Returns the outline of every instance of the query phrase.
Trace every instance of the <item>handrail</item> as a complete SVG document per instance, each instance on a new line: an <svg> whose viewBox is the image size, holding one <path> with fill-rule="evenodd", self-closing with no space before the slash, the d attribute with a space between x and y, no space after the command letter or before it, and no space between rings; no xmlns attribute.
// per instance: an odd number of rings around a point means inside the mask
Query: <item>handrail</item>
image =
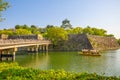
<svg viewBox="0 0 120 80"><path fill-rule="evenodd" d="M27 44L40 43L52 43L48 40L39 40L27 39L13 39L15 40L11 39L13 40L9 39L11 40L0 40L0 46L11 45L23 44Z"/></svg>

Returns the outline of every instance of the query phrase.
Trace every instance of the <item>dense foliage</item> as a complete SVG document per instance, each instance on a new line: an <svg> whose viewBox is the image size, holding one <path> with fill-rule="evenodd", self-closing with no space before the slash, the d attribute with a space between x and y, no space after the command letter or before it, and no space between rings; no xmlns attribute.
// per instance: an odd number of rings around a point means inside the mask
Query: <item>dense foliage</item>
<svg viewBox="0 0 120 80"><path fill-rule="evenodd" d="M64 30L64 28L57 27L53 27L51 28L47 28L47 32L46 37L49 39L54 43L52 44L56 44L60 41L63 40L67 40L68 38L68 34L66 30Z"/></svg>
<svg viewBox="0 0 120 80"><path fill-rule="evenodd" d="M90 73L92 74L86 73L77 73L67 72L63 70L56 70L58 71L51 70L45 71L47 70L38 70L30 68L25 68L21 67L16 63L0 63L0 80L120 80L120 78L113 76L108 76L110 77L104 76L102 74L102 76L95 73Z"/></svg>
<svg viewBox="0 0 120 80"><path fill-rule="evenodd" d="M120 46L120 39L117 40L119 44Z"/></svg>
<svg viewBox="0 0 120 80"><path fill-rule="evenodd" d="M37 34L41 34L41 28L35 27L37 26L31 25L30 27L26 25L16 25L15 28L12 29L8 29L0 30L0 34L14 35L24 35Z"/></svg>
<svg viewBox="0 0 120 80"><path fill-rule="evenodd" d="M1 12L5 10L9 7L8 2L3 1L5 0L0 0L0 21L4 20L3 19L2 17L1 19Z"/></svg>
<svg viewBox="0 0 120 80"><path fill-rule="evenodd" d="M93 27L88 26L84 28L80 27L76 27L71 29L66 29L56 26L51 25L47 25L46 28L41 28L34 25L29 26L25 25L16 25L15 28L11 29L8 29L0 30L0 34L16 35L22 35L37 34L41 34L48 39L52 41L55 46L58 42L65 40L68 40L68 34L88 34L92 35L107 36L114 36L111 34L107 34L107 31L106 30Z"/></svg>

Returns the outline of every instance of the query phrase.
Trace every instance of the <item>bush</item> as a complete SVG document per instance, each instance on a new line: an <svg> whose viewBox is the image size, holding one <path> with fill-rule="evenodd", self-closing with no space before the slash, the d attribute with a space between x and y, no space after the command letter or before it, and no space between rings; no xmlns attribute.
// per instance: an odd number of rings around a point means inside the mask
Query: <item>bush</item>
<svg viewBox="0 0 120 80"><path fill-rule="evenodd" d="M0 63L0 80L120 80L120 78L113 76L108 76L110 77L98 75L95 73L90 74L88 73L73 73L67 72L63 70L56 70L58 71L50 70L45 70L47 71L43 70L39 70L30 68L25 68L21 67L16 63L9 63L11 64L5 63Z"/></svg>

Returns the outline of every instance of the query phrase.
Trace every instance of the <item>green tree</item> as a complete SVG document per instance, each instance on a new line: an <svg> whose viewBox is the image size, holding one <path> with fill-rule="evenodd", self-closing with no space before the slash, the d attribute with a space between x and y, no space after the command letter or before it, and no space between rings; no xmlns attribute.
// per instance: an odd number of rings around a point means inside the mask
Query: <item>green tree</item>
<svg viewBox="0 0 120 80"><path fill-rule="evenodd" d="M31 25L30 29L33 35L34 34L40 34L41 33L39 28L37 26L33 25Z"/></svg>
<svg viewBox="0 0 120 80"><path fill-rule="evenodd" d="M22 29L21 25L17 25L16 24L15 29Z"/></svg>
<svg viewBox="0 0 120 80"><path fill-rule="evenodd" d="M9 29L7 30L0 30L0 34L12 35L14 35L14 34L13 30Z"/></svg>
<svg viewBox="0 0 120 80"><path fill-rule="evenodd" d="M28 27L25 23L24 25L17 25L16 24L15 29L25 29L29 30L29 25Z"/></svg>
<svg viewBox="0 0 120 80"><path fill-rule="evenodd" d="M83 33L87 34L91 34L92 35L94 33L91 27L89 26L87 26L87 27L83 29Z"/></svg>
<svg viewBox="0 0 120 80"><path fill-rule="evenodd" d="M83 29L83 33L93 35L103 36L107 36L107 31L103 29L99 29L94 27L93 28L89 26L87 26L87 27ZM112 35L110 34L110 36L114 36ZM108 35L109 35L109 34L108 33Z"/></svg>
<svg viewBox="0 0 120 80"><path fill-rule="evenodd" d="M37 29L37 28L35 25L31 25L32 30L33 29Z"/></svg>
<svg viewBox="0 0 120 80"><path fill-rule="evenodd" d="M16 29L15 34L16 35L27 35L32 34L29 30L25 29Z"/></svg>
<svg viewBox="0 0 120 80"><path fill-rule="evenodd" d="M67 30L66 32L63 28L57 27L51 27L53 28L48 28L47 31L46 35L48 39L49 39L54 43L52 44L57 45L58 42L62 40L67 40L68 39L68 35Z"/></svg>
<svg viewBox="0 0 120 80"><path fill-rule="evenodd" d="M74 28L65 30L70 34L80 34L81 33L82 35L83 29L81 27L78 27Z"/></svg>
<svg viewBox="0 0 120 80"><path fill-rule="evenodd" d="M46 28L51 28L55 26L52 25L47 25Z"/></svg>
<svg viewBox="0 0 120 80"><path fill-rule="evenodd" d="M105 36L110 37L114 37L114 35L112 34L108 34Z"/></svg>
<svg viewBox="0 0 120 80"><path fill-rule="evenodd" d="M28 27L25 23L22 27L24 29L30 30L29 29L29 25Z"/></svg>
<svg viewBox="0 0 120 80"><path fill-rule="evenodd" d="M120 46L120 39L117 40L117 41Z"/></svg>
<svg viewBox="0 0 120 80"><path fill-rule="evenodd" d="M92 28L93 34L93 35L106 36L106 33L107 31L103 29Z"/></svg>
<svg viewBox="0 0 120 80"><path fill-rule="evenodd" d="M40 29L34 25L31 25L30 27L25 24L26 25L17 25L16 24L15 29L25 29L27 31L31 32L31 34L40 34Z"/></svg>
<svg viewBox="0 0 120 80"><path fill-rule="evenodd" d="M8 2L3 1L5 0L0 0L0 20L1 22L3 19L1 16L2 15L2 11L6 10L9 6Z"/></svg>

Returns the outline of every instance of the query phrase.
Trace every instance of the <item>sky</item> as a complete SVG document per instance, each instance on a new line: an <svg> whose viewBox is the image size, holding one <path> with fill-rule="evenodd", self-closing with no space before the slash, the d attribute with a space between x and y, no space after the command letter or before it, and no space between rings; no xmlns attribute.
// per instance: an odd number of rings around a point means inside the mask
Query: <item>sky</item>
<svg viewBox="0 0 120 80"><path fill-rule="evenodd" d="M93 27L100 28L107 30L108 34L114 34L116 38L120 38L120 0L5 0L10 3L10 9L9 7L6 11L2 12L2 17L6 18L7 19L1 22L0 23L0 29L9 28L14 28L16 24L17 25L23 25L25 24L29 26L31 25L35 25L41 27L46 27L46 25L50 25L61 26L63 20L67 18L70 22L73 28L74 27L83 27L83 28L89 25L89 26Z"/></svg>

